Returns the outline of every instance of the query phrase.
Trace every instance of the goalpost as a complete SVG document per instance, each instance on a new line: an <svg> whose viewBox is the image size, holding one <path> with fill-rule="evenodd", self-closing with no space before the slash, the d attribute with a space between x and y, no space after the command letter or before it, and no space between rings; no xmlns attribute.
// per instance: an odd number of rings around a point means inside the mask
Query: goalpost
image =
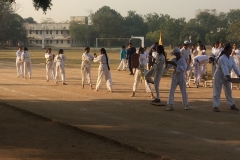
<svg viewBox="0 0 240 160"><path fill-rule="evenodd" d="M98 40L119 40L117 41L124 40L128 40L130 43L132 39L140 39L141 41L141 46L144 47L144 37L139 36L141 37L135 36L131 36L131 38L96 38L96 48L98 48Z"/></svg>

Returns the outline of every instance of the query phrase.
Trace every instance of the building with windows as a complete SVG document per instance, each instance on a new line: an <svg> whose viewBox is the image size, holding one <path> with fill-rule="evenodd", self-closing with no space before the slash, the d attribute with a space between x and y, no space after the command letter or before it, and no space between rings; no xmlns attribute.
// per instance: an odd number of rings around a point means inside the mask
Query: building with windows
<svg viewBox="0 0 240 160"><path fill-rule="evenodd" d="M25 27L27 31L27 36L28 40L27 42L27 46L36 47L48 48L49 47L70 47L85 46L85 42L83 41L76 41L72 39L71 38L69 31L70 23L56 23L46 24L38 23L34 24L30 23L24 23ZM69 20L74 21L83 24L88 24L88 17L80 16L74 16L69 18L71 19Z"/></svg>

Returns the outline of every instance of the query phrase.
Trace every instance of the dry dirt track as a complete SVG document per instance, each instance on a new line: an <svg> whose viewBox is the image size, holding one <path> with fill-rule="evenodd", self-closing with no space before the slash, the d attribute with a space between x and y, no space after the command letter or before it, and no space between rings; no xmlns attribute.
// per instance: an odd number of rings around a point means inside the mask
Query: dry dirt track
<svg viewBox="0 0 240 160"><path fill-rule="evenodd" d="M128 75L128 72L119 72L112 69L113 85L114 93L106 93L106 88L104 84L99 92L92 91L86 85L85 89L81 89L80 74L80 70L76 68L70 68L66 67L67 86L57 85L52 82L45 82L45 72L44 65L33 65L33 79L28 79L16 78L15 64L0 62L0 74L1 78L0 85L1 90L0 95L1 101L35 113L73 125L85 130L109 137L125 143L144 148L146 150L177 159L183 160L190 159L194 160L199 159L236 160L240 159L240 112L231 111L226 105L225 100L220 107L221 113L214 113L212 110L212 88L189 88L188 91L191 110L186 112L181 105L181 96L177 89L176 97L175 112L166 112L164 107L158 107L150 105L149 95L144 92L144 86L141 84L135 98L130 97L133 81L133 77ZM164 77L161 82L161 101L166 102L168 96L170 79L169 77ZM239 91L234 90L233 94L237 105L240 106ZM96 82L97 69L93 69L93 81Z"/></svg>

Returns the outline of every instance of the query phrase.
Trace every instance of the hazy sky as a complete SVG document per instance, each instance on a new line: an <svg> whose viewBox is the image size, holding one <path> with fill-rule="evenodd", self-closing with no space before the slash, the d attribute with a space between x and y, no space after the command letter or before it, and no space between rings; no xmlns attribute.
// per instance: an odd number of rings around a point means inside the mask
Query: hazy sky
<svg viewBox="0 0 240 160"><path fill-rule="evenodd" d="M20 5L20 9L17 12L24 18L33 17L35 21L40 22L42 18L51 18L55 20L53 21L59 22L69 20L71 16L88 16L90 10L94 12L103 6L106 5L120 13L122 16L126 16L128 11L131 10L135 11L139 14L144 15L148 13L169 14L171 17L176 18L184 17L188 20L195 17L196 10L201 9L215 9L218 11L227 12L231 9L238 9L240 5L240 0L225 0L221 1L217 0L52 0L53 5L52 10L47 11L46 15L43 14L42 10L36 11L32 4L32 0L16 0L16 3Z"/></svg>

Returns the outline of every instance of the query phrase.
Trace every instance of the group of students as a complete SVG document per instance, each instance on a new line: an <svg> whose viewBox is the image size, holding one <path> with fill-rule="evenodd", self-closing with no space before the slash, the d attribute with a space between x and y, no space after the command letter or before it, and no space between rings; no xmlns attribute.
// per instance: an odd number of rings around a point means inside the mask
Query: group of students
<svg viewBox="0 0 240 160"><path fill-rule="evenodd" d="M166 60L166 53L163 46L156 43L151 47L150 52L146 52L146 48L139 47L138 52L134 46L130 42L126 51L123 45L121 53L121 63L118 69L119 71L122 64L125 71L128 67L130 71L130 75L134 75L133 91L131 96L134 97L140 81L144 81L146 92L150 93L152 100L154 97L151 85L153 83L156 93L156 97L151 103L157 104L161 104L159 86L163 73L168 71L171 68L173 68L172 78L169 96L167 102L169 106L165 109L172 112L174 103L174 94L178 85L181 91L183 104L186 110L190 110L186 88L192 73L192 69L194 68L195 83L197 86L203 73L206 63L212 63L213 81L213 101L214 111L219 112L220 98L221 90L223 85L223 87L228 104L232 110L239 110L235 105L232 96L231 83L231 77L235 77L240 78L240 68L239 64L240 58L240 52L234 43L232 47L229 43L223 48L219 48L219 42L216 42L212 50L209 59L206 53L206 48L199 42L197 49L193 44L191 50L189 46L190 42L185 40L182 48L177 47L170 53L176 57L169 61ZM82 88L84 88L87 79L91 89L93 89L92 83L91 66L91 62L99 62L98 72L98 76L95 90L98 91L101 85L102 78L104 77L108 91L112 92L112 79L109 64L110 60L105 49L101 47L99 56L95 52L93 56L90 53L90 48L86 46L85 51L82 55L81 71L82 77ZM62 84L66 86L65 79L65 73L64 62L68 59L64 54L63 48L59 50L58 55L54 56L50 47L45 54L46 64L46 79L48 83L51 76L54 81L58 84L58 71L60 71L62 79ZM17 58L16 57L17 76L27 78L27 72L31 80L31 58L27 48L20 47L16 54ZM150 65L147 65L147 61L151 63Z"/></svg>
<svg viewBox="0 0 240 160"><path fill-rule="evenodd" d="M189 110L188 96L186 91L186 87L190 81L192 75L192 71L194 68L195 85L196 83L197 88L202 77L206 72L206 63L212 63L213 87L213 106L215 112L219 112L220 98L222 86L224 90L227 102L230 107L230 109L238 111L239 110L235 105L232 97L231 82L231 78L240 78L240 52L237 48L237 46L234 42L233 47L229 44L223 47L219 42L216 42L211 52L210 57L207 56L206 52L206 48L199 40L197 49L193 43L190 51L190 41L184 41L184 45L182 48L176 47L171 54L175 56L171 61L167 61L163 46L156 43L152 46L149 53L145 52L146 50L144 48L140 47L136 53L130 55L131 58L128 58L129 64L130 75L135 74L134 80L132 97L134 97L140 80L144 80L145 87L147 92L151 93L151 98L154 98L152 90L150 83L154 84L154 86L156 93L156 99L153 100L152 103L161 103L160 96L160 91L159 86L161 78L163 73L172 68L174 69L172 76L172 79L170 91L167 104L170 105L165 109L168 111L172 111L174 102L174 93L178 85L179 86L182 94L182 102L185 107L185 110ZM132 48L132 44L129 43L128 49ZM151 67L148 71L146 66ZM151 65L147 64L151 60ZM136 59L140 62L136 63ZM131 52L127 50L127 53ZM149 55L150 51L151 53L150 57ZM154 77L154 80L151 78Z"/></svg>

